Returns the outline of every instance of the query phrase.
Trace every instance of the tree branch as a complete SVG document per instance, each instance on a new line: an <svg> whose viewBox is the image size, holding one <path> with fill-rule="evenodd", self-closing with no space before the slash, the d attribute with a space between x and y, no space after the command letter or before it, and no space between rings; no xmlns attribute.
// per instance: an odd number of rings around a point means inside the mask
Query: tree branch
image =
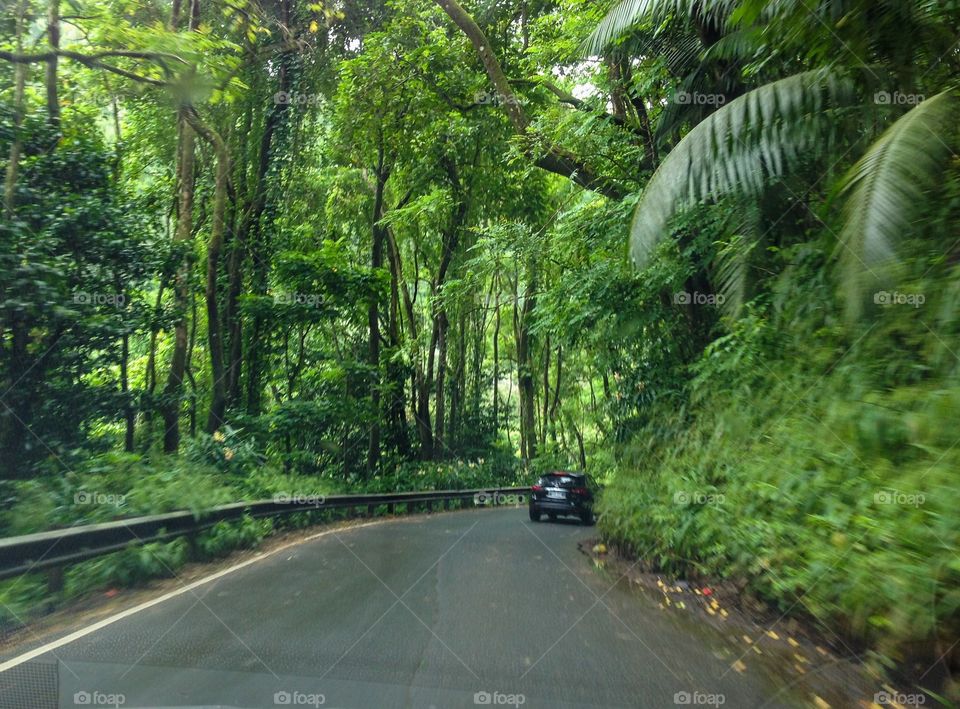
<svg viewBox="0 0 960 709"><path fill-rule="evenodd" d="M484 33L469 14L454 0L434 0L468 38L478 54L489 78L497 92L500 104L514 127L515 132L522 136L528 136L529 120L524 111L520 100L513 91ZM597 176L575 156L559 147L550 146L546 155L535 159L534 165L566 177L583 187L615 199L622 199L627 191L610 179Z"/></svg>
<svg viewBox="0 0 960 709"><path fill-rule="evenodd" d="M153 61L161 65L166 73L171 73L165 63L165 59L186 65L190 65L184 59L172 54L156 52L142 52L123 50L109 50L92 54L84 54L68 50L57 50L40 53L28 54L0 51L0 58L15 64L23 64L48 62L52 59L61 57L75 61L92 69L102 69L141 83L145 83L156 86L170 86L169 82L151 78L100 61L105 58L123 58L140 59Z"/></svg>

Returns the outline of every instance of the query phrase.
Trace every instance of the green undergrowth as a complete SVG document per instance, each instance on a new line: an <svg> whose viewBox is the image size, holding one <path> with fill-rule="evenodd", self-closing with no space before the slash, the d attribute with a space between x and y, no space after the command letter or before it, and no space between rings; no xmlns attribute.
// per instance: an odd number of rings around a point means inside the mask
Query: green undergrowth
<svg viewBox="0 0 960 709"><path fill-rule="evenodd" d="M751 593L794 615L807 614L832 632L872 649L880 663L913 660L926 648L933 658L957 639L960 628L960 486L956 485L960 459L960 388L955 358L944 341L948 336L917 338L916 319L930 314L889 310L854 334L841 327L823 328L795 341L777 337L765 318L743 317L729 335L714 342L692 368L687 399L653 408L645 425L620 452L619 463L601 504L603 534L670 574L734 580Z"/></svg>

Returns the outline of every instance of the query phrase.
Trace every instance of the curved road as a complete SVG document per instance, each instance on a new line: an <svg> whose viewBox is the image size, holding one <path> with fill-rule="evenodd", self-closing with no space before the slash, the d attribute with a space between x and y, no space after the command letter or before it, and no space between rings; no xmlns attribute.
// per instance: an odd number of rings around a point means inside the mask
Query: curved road
<svg viewBox="0 0 960 709"><path fill-rule="evenodd" d="M570 523L530 523L525 510L500 508L405 518L330 533L279 552L76 639L5 674L19 682L43 682L43 666L59 669L59 705L64 707L120 704L125 707L210 706L249 707L303 706L352 707L366 709L497 706L553 707L672 707L677 706L786 707L774 680L757 672L731 673L729 647L710 628L685 626L592 565L576 546L596 531Z"/></svg>

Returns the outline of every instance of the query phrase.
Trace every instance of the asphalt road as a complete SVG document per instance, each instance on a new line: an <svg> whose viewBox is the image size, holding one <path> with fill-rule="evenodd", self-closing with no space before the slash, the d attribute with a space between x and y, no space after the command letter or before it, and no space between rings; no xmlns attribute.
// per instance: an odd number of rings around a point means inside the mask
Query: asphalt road
<svg viewBox="0 0 960 709"><path fill-rule="evenodd" d="M47 670L53 666L59 675L59 706L166 707L170 706L420 708L495 706L554 707L662 707L689 706L764 707L796 706L777 693L777 680L758 671L730 672L730 648L711 628L682 622L598 569L576 546L597 532L573 523L530 523L523 508L499 508L404 518L338 532L287 549L92 632L4 674L20 683L37 682L37 702L27 709L45 709L39 697Z"/></svg>

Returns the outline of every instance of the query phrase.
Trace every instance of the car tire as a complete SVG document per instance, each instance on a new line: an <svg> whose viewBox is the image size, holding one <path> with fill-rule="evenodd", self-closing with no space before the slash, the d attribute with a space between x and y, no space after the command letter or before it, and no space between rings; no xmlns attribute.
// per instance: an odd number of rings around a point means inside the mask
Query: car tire
<svg viewBox="0 0 960 709"><path fill-rule="evenodd" d="M529 517L531 521L535 522L539 522L541 519L541 512L534 507L532 505L529 509Z"/></svg>
<svg viewBox="0 0 960 709"><path fill-rule="evenodd" d="M594 514L590 511L586 511L581 514L581 522L587 526L591 526L595 523L595 519Z"/></svg>

